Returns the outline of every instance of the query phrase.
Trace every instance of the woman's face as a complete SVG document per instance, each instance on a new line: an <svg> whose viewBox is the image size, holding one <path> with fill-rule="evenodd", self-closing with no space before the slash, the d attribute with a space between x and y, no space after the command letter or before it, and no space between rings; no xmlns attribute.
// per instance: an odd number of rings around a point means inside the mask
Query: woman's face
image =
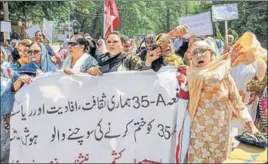
<svg viewBox="0 0 268 164"><path fill-rule="evenodd" d="M27 64L30 63L31 60L28 53L29 49L27 46L21 44L19 45L18 46L18 51L20 58L21 59L23 63Z"/></svg>
<svg viewBox="0 0 268 164"><path fill-rule="evenodd" d="M123 50L123 48L121 40L119 36L115 34L111 34L107 37L106 41L106 44L108 52L112 55L116 55L122 52Z"/></svg>
<svg viewBox="0 0 268 164"><path fill-rule="evenodd" d="M203 49L199 48L197 49L196 49L192 52L191 57L193 66L198 67L204 67L210 63L212 58L212 53L210 50L206 49Z"/></svg>
<svg viewBox="0 0 268 164"><path fill-rule="evenodd" d="M38 44L34 44L30 47L29 56L31 57L32 61L38 64L42 63L41 62L41 56L42 52L40 46Z"/></svg>
<svg viewBox="0 0 268 164"><path fill-rule="evenodd" d="M152 39L148 37L148 38L145 39L146 44L146 48L149 50L152 50L153 46L153 42L154 43Z"/></svg>
<svg viewBox="0 0 268 164"><path fill-rule="evenodd" d="M71 57L72 56L82 55L83 53L84 46L78 43L75 39L71 38L69 42L68 43L68 49L70 53Z"/></svg>
<svg viewBox="0 0 268 164"><path fill-rule="evenodd" d="M160 49L161 53L165 56L167 56L172 54L171 41L169 40L168 42L162 43L161 43L159 47L160 47Z"/></svg>
<svg viewBox="0 0 268 164"><path fill-rule="evenodd" d="M37 33L36 33L35 37L35 41L39 42L43 42L44 39L42 34L43 33L39 32Z"/></svg>
<svg viewBox="0 0 268 164"><path fill-rule="evenodd" d="M99 39L97 43L98 47L102 47L103 42L100 40Z"/></svg>
<svg viewBox="0 0 268 164"><path fill-rule="evenodd" d="M131 48L131 44L130 41L127 41L124 45L123 43L124 51L125 52L129 52Z"/></svg>

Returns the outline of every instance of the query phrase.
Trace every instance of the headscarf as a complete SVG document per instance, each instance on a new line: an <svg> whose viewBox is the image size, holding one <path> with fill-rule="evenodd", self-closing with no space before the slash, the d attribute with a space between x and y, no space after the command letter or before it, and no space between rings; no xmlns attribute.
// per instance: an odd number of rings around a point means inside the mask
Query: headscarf
<svg viewBox="0 0 268 164"><path fill-rule="evenodd" d="M8 83L3 91L1 91L1 116L5 114L10 113L13 107L14 101L15 100L14 93L11 92L11 89L14 82L18 79L20 75L28 75L34 77L36 76L36 71L37 69L41 69L43 73L44 72L48 72L54 70L58 69L57 68L50 59L50 58L47 52L46 48L44 44L41 44L42 53L41 60L41 68L35 64L34 62L30 62L29 64L24 65L21 67L19 69L17 73L14 73L11 79Z"/></svg>
<svg viewBox="0 0 268 164"><path fill-rule="evenodd" d="M218 58L221 54L220 53L217 45L216 40L211 37L207 37L205 40L211 47L212 50L215 57L216 58Z"/></svg>
<svg viewBox="0 0 268 164"><path fill-rule="evenodd" d="M199 101L201 97L201 92L205 78L207 79L212 78L217 78L217 80L222 80L230 71L230 59L228 54L226 54L219 57L219 58L212 61L206 66L204 67L195 67L191 64L187 72L188 85L190 96L190 101L188 111L189 109L189 114L193 117L195 116ZM192 52L196 49L202 47L203 49L207 49L211 50L212 49L210 45L205 41L198 41L193 44L191 53Z"/></svg>
<svg viewBox="0 0 268 164"><path fill-rule="evenodd" d="M55 64L51 61L50 56L49 54L48 56L48 52L46 47L42 42L41 45L42 52L41 59L41 68L42 72L48 72L53 70L57 70L57 68Z"/></svg>
<svg viewBox="0 0 268 164"><path fill-rule="evenodd" d="M169 55L163 55L164 62L169 65L174 67L177 68L181 65L183 64L183 59L179 56L175 54L173 44L172 42L170 42L170 43L171 54ZM168 36L168 34L164 33L162 33L158 35L154 38L156 44L159 45L169 43L169 41L171 41L171 40Z"/></svg>
<svg viewBox="0 0 268 164"><path fill-rule="evenodd" d="M100 39L97 41L97 44L100 40L102 43L102 45L101 46L97 45L98 54L101 55L99 54L103 54L107 52L108 52L106 46L104 39Z"/></svg>

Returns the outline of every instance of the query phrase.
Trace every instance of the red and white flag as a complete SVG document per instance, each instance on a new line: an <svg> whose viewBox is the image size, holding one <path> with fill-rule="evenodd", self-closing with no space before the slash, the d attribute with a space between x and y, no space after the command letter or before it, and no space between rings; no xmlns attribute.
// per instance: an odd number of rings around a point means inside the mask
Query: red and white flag
<svg viewBox="0 0 268 164"><path fill-rule="evenodd" d="M119 25L120 20L119 17L119 13L116 5L115 0L104 0L104 36L105 40L106 38L110 32L114 31Z"/></svg>

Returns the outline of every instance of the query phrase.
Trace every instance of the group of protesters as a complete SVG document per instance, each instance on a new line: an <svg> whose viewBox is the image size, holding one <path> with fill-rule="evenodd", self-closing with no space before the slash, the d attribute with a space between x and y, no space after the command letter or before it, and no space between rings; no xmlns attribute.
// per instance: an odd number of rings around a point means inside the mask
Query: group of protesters
<svg viewBox="0 0 268 164"><path fill-rule="evenodd" d="M107 73L119 71L139 71L148 70L159 71L161 67L170 66L178 69L178 83L188 87L190 97L188 111L192 119L189 148L186 163L220 163L227 159L228 154L232 149L230 137L231 133L231 121L238 118L251 133L263 133L267 127L267 108L261 108L259 102L252 108L259 108L253 112L247 107L255 101L261 101L267 91L267 86L264 82L267 78L266 70L267 52L261 45L253 33L247 32L240 36L233 30L229 29L228 41L223 40L217 27L217 36L213 37L209 36L192 36L188 38L183 37L189 32L189 26L180 25L165 33L147 35L137 45L134 39L127 37L116 31L110 32L106 38L97 40L92 38L89 34L74 35L64 43L59 51L55 52L41 31L37 31L33 40L27 39L7 41L1 47L1 162L8 162L9 152L9 139L10 115L15 99L15 95L23 86L31 84L33 78L47 72L62 70L67 76L84 73L94 76L101 76Z"/></svg>

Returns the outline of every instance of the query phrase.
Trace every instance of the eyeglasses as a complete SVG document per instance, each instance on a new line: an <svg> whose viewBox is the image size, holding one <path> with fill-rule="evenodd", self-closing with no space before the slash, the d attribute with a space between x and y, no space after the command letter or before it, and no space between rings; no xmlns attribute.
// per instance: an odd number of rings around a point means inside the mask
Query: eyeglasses
<svg viewBox="0 0 268 164"><path fill-rule="evenodd" d="M42 51L38 50L31 50L29 51L28 52L29 56L31 57L32 56L36 56L37 55Z"/></svg>
<svg viewBox="0 0 268 164"><path fill-rule="evenodd" d="M73 47L79 45L79 43L75 42L68 42L68 46L72 46Z"/></svg>
<svg viewBox="0 0 268 164"><path fill-rule="evenodd" d="M209 50L207 49L200 49L193 51L191 55L193 57L197 57L199 53L199 56L203 56L202 57L206 55L208 53L205 53Z"/></svg>
<svg viewBox="0 0 268 164"><path fill-rule="evenodd" d="M29 57L29 55L27 54L22 54L19 56L24 57Z"/></svg>

